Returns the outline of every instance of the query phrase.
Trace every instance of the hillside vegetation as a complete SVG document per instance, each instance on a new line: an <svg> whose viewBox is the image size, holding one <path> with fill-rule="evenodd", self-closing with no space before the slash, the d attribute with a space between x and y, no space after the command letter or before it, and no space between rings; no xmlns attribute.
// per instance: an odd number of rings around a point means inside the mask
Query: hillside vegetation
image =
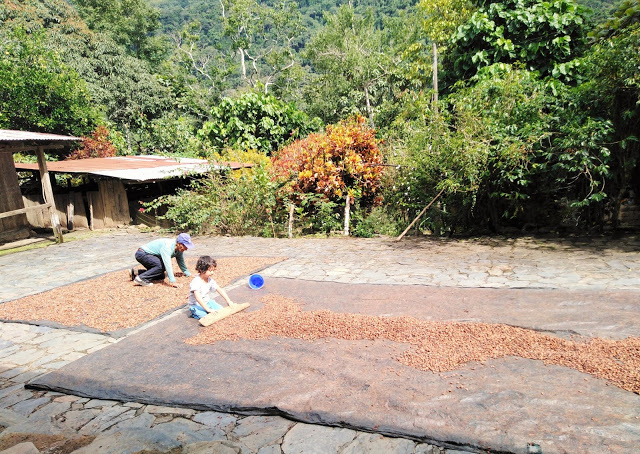
<svg viewBox="0 0 640 454"><path fill-rule="evenodd" d="M600 231L619 227L619 209L640 191L638 162L640 35L640 0L625 0L617 5L604 1L475 0L287 1L223 0L216 2L177 0L6 0L0 7L2 60L0 64L0 127L94 137L71 157L98 156L107 149L122 154L165 154L256 162L253 172L198 181L178 194L150 202L147 208L159 210L179 228L220 233L271 235L343 232L363 236L400 233L431 200L438 199L415 225L414 233L445 234L516 231Z"/></svg>

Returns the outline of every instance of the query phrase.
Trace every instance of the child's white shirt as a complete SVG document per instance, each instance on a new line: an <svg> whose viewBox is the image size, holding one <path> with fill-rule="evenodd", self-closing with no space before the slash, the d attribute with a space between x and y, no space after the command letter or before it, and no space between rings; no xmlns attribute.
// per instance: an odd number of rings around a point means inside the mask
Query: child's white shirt
<svg viewBox="0 0 640 454"><path fill-rule="evenodd" d="M193 292L197 291L203 299L206 304L211 298L207 295L212 291L216 291L219 287L217 283L211 278L208 279L208 281L204 281L200 276L197 276L191 281L189 294L188 298L188 302L189 306L197 305L199 304Z"/></svg>

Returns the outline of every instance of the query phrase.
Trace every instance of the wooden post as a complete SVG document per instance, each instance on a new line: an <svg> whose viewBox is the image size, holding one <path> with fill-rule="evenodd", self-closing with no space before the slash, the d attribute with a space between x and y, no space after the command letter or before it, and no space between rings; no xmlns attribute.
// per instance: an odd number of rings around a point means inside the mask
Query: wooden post
<svg viewBox="0 0 640 454"><path fill-rule="evenodd" d="M88 225L90 230L94 230L94 213L93 202L93 198L91 193L87 193L88 205Z"/></svg>
<svg viewBox="0 0 640 454"><path fill-rule="evenodd" d="M294 216L295 206L292 202L290 205L289 213L288 226L288 238L292 238L293 234L293 222Z"/></svg>
<svg viewBox="0 0 640 454"><path fill-rule="evenodd" d="M46 204L50 204L49 210L53 232L59 244L64 242L59 218L55 204L52 187L49 174L47 168L43 148L43 147L37 147L37 154L44 201Z"/></svg>
<svg viewBox="0 0 640 454"><path fill-rule="evenodd" d="M347 193L346 197L344 213L344 236L349 236L350 216L350 195Z"/></svg>
<svg viewBox="0 0 640 454"><path fill-rule="evenodd" d="M69 193L68 199L67 212L67 229L71 231L74 230L74 206L73 193Z"/></svg>

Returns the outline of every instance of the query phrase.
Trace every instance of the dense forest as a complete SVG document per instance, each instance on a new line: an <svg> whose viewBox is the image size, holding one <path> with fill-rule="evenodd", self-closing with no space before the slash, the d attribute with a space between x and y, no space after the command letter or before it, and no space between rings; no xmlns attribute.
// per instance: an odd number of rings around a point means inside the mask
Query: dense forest
<svg viewBox="0 0 640 454"><path fill-rule="evenodd" d="M298 1L204 0L5 0L1 7L0 128L71 134L87 138L68 158L115 155L158 154L253 162L252 171L194 180L191 187L147 203L179 228L199 232L285 236L293 218L295 234L345 232L361 236L399 233L431 202L430 208L415 224L414 232L451 235L514 231L601 231L618 227L621 204L631 202L639 190L640 0L604 1L542 0L304 0Z"/></svg>

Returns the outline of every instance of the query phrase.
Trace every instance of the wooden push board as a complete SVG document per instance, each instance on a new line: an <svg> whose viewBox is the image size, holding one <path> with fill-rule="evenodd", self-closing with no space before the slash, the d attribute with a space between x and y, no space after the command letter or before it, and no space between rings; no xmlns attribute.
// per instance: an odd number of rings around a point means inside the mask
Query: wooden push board
<svg viewBox="0 0 640 454"><path fill-rule="evenodd" d="M251 305L248 303L244 303L240 304L236 304L232 306L228 306L211 313L203 317L199 320L202 326L208 326L216 322L236 313L244 310Z"/></svg>

